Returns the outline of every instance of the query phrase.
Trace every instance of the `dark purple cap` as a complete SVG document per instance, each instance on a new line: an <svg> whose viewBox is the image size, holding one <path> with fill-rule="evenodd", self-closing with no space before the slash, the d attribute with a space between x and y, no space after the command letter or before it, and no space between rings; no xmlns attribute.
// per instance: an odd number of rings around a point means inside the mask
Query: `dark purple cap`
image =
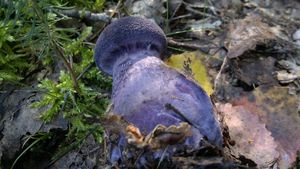
<svg viewBox="0 0 300 169"><path fill-rule="evenodd" d="M113 67L116 61L126 53L128 54L137 52L140 50L151 50L157 53L159 57L162 54L166 47L166 38L164 33L160 27L156 24L150 20L138 17L124 17L112 23L105 28L102 32L98 39L96 44L94 58L98 67L103 71L111 75Z"/></svg>

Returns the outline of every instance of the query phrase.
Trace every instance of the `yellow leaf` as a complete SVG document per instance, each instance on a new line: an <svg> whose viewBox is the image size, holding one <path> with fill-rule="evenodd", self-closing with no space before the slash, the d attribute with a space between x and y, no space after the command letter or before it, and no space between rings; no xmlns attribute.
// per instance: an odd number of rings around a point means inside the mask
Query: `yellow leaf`
<svg viewBox="0 0 300 169"><path fill-rule="evenodd" d="M210 80L207 74L207 70L205 64L203 64L201 57L199 52L186 52L181 54L175 55L173 55L165 61L166 64L178 70L187 76L192 78L206 91L209 96L213 93L212 85Z"/></svg>

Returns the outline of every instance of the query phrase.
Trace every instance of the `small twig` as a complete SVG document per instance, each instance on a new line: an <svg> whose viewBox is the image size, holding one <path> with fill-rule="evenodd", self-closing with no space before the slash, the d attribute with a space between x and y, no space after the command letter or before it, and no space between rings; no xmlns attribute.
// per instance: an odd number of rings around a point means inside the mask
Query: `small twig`
<svg viewBox="0 0 300 169"><path fill-rule="evenodd" d="M223 71L224 70L226 65L227 65L228 59L226 55L225 57L222 64L220 69L215 79L214 84L214 90L215 90L219 87L220 79L221 76Z"/></svg>
<svg viewBox="0 0 300 169"><path fill-rule="evenodd" d="M159 167L163 160L165 156L167 150L169 146L168 144L167 146L164 150L161 157L157 166L157 169L159 169Z"/></svg>
<svg viewBox="0 0 300 169"><path fill-rule="evenodd" d="M217 15L217 11L215 9L215 5L210 1L212 0L208 0L209 6L210 4L209 9L215 14L213 15Z"/></svg>
<svg viewBox="0 0 300 169"><path fill-rule="evenodd" d="M176 7L174 11L173 12L173 13L169 19L169 21L174 20L176 14L180 8L183 3L181 1ZM188 15L190 15L189 13ZM177 18L177 17L176 16L176 18Z"/></svg>
<svg viewBox="0 0 300 169"><path fill-rule="evenodd" d="M78 154L79 151L81 150L84 143L84 141L87 137L91 135L91 132L87 133L83 138L82 137L79 141L71 143L67 148L68 149L61 154L59 154L59 156L55 158L50 160L46 167L43 168L46 169L51 168L52 165L67 154L71 152L71 151L76 149L77 147L78 149L77 153L73 159L75 160L77 158Z"/></svg>
<svg viewBox="0 0 300 169"><path fill-rule="evenodd" d="M168 46L167 48L172 50L177 51L182 53L188 51L186 50L174 47Z"/></svg>
<svg viewBox="0 0 300 169"><path fill-rule="evenodd" d="M94 34L89 37L89 41L92 41L96 39L96 37L97 39L100 33L101 33L106 26L108 24L103 24L105 25L100 28L102 29L98 29L95 33L92 33Z"/></svg>
<svg viewBox="0 0 300 169"><path fill-rule="evenodd" d="M111 12L110 18L113 18L116 13L116 12L123 4L124 0L119 0L115 8L112 13Z"/></svg>
<svg viewBox="0 0 300 169"><path fill-rule="evenodd" d="M189 14L182 15L175 17L171 17L173 18L169 19L170 22L176 20L185 18L190 17L193 15L189 13Z"/></svg>
<svg viewBox="0 0 300 169"><path fill-rule="evenodd" d="M171 38L167 38L168 44L171 45L179 47L183 47L192 49L196 49L201 51L205 53L207 53L210 49L215 48L220 48L218 47L212 47L201 45L195 44L195 43L179 42L176 41Z"/></svg>
<svg viewBox="0 0 300 169"><path fill-rule="evenodd" d="M109 152L107 144L108 146L109 142L108 144L108 137L109 137L106 132L104 132L103 137L103 155L104 159L102 159L106 162L109 158L109 154L108 156Z"/></svg>
<svg viewBox="0 0 300 169"><path fill-rule="evenodd" d="M134 163L134 166L137 166L138 161L142 156L145 152L145 150L143 148L139 153L137 158L136 159Z"/></svg>
<svg viewBox="0 0 300 169"><path fill-rule="evenodd" d="M114 16L115 15L117 10L123 5L123 1L125 0L119 0L117 5L109 17L109 21L111 21L111 20ZM107 25L109 22L107 22L104 26L93 34L89 39L92 40L98 37L98 36Z"/></svg>
<svg viewBox="0 0 300 169"><path fill-rule="evenodd" d="M77 81L88 71L93 67L95 63L93 63L95 62L91 63L78 75L76 79Z"/></svg>
<svg viewBox="0 0 300 169"><path fill-rule="evenodd" d="M180 34L191 32L194 30L191 29L185 29L187 30L174 31L175 32L166 33L166 36L170 36Z"/></svg>
<svg viewBox="0 0 300 169"><path fill-rule="evenodd" d="M107 22L105 23L109 22L110 19L108 15L104 13L93 13L89 11L85 10L69 9L63 9L49 8L48 10L53 12L59 15L64 16L70 17L78 19L83 19L89 21L94 21L92 22L98 21Z"/></svg>
<svg viewBox="0 0 300 169"><path fill-rule="evenodd" d="M75 73L72 68L70 64L65 57L63 52L60 46L57 45L57 43L54 43L56 42L52 40L51 43L53 46L58 55L61 59L69 72L71 76L73 82L74 90L78 92L76 93L79 93L79 87L77 79Z"/></svg>
<svg viewBox="0 0 300 169"><path fill-rule="evenodd" d="M217 19L219 18L215 16L207 13L198 11L189 6L186 6L186 9L191 12L194 13L207 17L211 17L212 18Z"/></svg>
<svg viewBox="0 0 300 169"><path fill-rule="evenodd" d="M189 9L193 10L192 12L198 13L198 14L210 17L217 17L212 15L211 15L206 12L200 12L196 10L192 9L194 8L209 9L210 9L213 14L216 15L217 15L217 13L215 7L210 0L207 0L208 4L209 2L209 6L206 4L200 4L200 5L196 3L197 4L191 4L183 1L183 4L185 4L187 8L190 8L186 10L190 10Z"/></svg>
<svg viewBox="0 0 300 169"><path fill-rule="evenodd" d="M38 93L43 92L47 92L47 90L43 89L19 89L17 90L18 89L14 90L13 89L12 93L21 92L31 92L32 93L33 92ZM5 90L0 90L0 94L5 94L11 91ZM4 98L6 97L2 97L0 98Z"/></svg>

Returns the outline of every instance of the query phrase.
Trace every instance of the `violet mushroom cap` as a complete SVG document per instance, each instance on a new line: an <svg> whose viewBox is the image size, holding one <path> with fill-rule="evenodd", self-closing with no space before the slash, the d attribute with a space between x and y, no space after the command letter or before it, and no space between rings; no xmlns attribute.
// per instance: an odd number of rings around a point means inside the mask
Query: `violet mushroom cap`
<svg viewBox="0 0 300 169"><path fill-rule="evenodd" d="M112 75L113 71L113 67L117 60L124 55L125 52L130 54L142 49L151 50L158 53L158 57L162 54L166 47L166 38L164 33L160 27L149 20L138 17L124 17L112 23L105 28L102 32L98 39L96 44L94 57L96 64L101 70L110 75Z"/></svg>

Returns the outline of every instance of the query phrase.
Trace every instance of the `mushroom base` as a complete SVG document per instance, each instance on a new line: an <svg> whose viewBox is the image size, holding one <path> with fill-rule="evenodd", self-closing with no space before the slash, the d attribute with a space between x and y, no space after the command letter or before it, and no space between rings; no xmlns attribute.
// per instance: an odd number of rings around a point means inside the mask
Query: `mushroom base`
<svg viewBox="0 0 300 169"><path fill-rule="evenodd" d="M158 57L149 55L142 57L133 56L129 58L139 58L137 59L129 59L115 66L113 74L113 94L112 99L114 106L113 113L122 116L127 121L138 127L143 135L147 135L159 124L166 126L177 125L182 122L187 122L191 127L191 136L186 139L183 145L191 149L196 149L200 147L201 140L205 137L207 141L216 146L221 147L223 142L219 123L216 119L210 99L203 89L194 82L175 70L164 64ZM112 152L121 152L123 147L127 145L126 139L122 136L118 146L118 150ZM114 153L112 161L118 160L118 153ZM172 150L168 153L174 152L174 146Z"/></svg>

